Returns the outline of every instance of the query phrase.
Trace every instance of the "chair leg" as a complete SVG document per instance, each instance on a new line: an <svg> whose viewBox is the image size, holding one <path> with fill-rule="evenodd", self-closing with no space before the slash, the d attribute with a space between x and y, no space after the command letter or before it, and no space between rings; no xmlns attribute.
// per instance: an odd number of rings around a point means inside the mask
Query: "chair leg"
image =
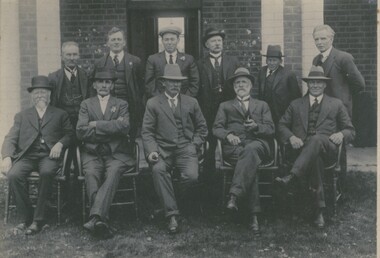
<svg viewBox="0 0 380 258"><path fill-rule="evenodd" d="M5 211L4 224L7 224L9 216L9 212L10 198L11 197L10 194L10 186L8 182L7 190L6 190L5 207Z"/></svg>
<svg viewBox="0 0 380 258"><path fill-rule="evenodd" d="M134 199L135 213L136 219L138 219L138 206L137 193L136 178L134 177L132 178L133 188Z"/></svg>
<svg viewBox="0 0 380 258"><path fill-rule="evenodd" d="M58 181L57 184L57 221L58 219L57 224L59 227L61 220L61 182Z"/></svg>
<svg viewBox="0 0 380 258"><path fill-rule="evenodd" d="M225 202L226 192L227 174L226 176L227 173L226 172L222 170L222 175L223 179L222 186L222 210L225 206Z"/></svg>
<svg viewBox="0 0 380 258"><path fill-rule="evenodd" d="M337 214L337 179L338 179L336 175L334 175L333 178L333 216L335 217Z"/></svg>
<svg viewBox="0 0 380 258"><path fill-rule="evenodd" d="M82 181L82 222L85 223L86 217L86 198L85 187L85 183L86 182Z"/></svg>

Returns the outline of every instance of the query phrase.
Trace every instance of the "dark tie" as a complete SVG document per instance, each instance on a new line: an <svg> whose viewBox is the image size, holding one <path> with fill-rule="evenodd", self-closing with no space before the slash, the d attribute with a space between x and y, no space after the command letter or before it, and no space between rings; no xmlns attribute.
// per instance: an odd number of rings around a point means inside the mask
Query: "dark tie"
<svg viewBox="0 0 380 258"><path fill-rule="evenodd" d="M74 82L76 78L75 74L72 70L71 73L71 78L70 79L71 83L75 83Z"/></svg>
<svg viewBox="0 0 380 258"><path fill-rule="evenodd" d="M173 61L173 55L169 55L169 64L174 64Z"/></svg>
<svg viewBox="0 0 380 258"><path fill-rule="evenodd" d="M175 113L176 107L175 103L175 99L171 99L170 98L171 108L173 112L174 113Z"/></svg>
<svg viewBox="0 0 380 258"><path fill-rule="evenodd" d="M115 55L113 60L116 67L117 65L118 67L119 63L120 63L118 58L117 55Z"/></svg>
<svg viewBox="0 0 380 258"><path fill-rule="evenodd" d="M319 54L316 61L316 66L322 66L323 62L322 63L323 55L321 54Z"/></svg>
<svg viewBox="0 0 380 258"><path fill-rule="evenodd" d="M269 74L266 76L269 77L273 74L273 70L269 70Z"/></svg>
<svg viewBox="0 0 380 258"><path fill-rule="evenodd" d="M311 107L312 110L314 110L318 107L319 103L318 105L318 101L317 97L315 97L314 102Z"/></svg>
<svg viewBox="0 0 380 258"><path fill-rule="evenodd" d="M244 106L244 102L249 101L249 97L245 99L238 99L240 103L242 109L245 115L246 114L247 114L248 111L245 105Z"/></svg>
<svg viewBox="0 0 380 258"><path fill-rule="evenodd" d="M219 58L221 56L217 57L210 55L210 59L211 58L215 60L214 65L214 67L216 71L220 71L220 67Z"/></svg>

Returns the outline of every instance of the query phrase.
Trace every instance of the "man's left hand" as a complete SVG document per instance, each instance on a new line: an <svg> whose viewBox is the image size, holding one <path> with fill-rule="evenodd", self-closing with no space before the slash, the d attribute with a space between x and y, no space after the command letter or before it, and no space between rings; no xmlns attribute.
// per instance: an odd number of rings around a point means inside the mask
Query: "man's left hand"
<svg viewBox="0 0 380 258"><path fill-rule="evenodd" d="M257 122L256 124L255 121L251 119L247 120L244 122L244 124L245 128L248 129L256 129L258 125L257 126Z"/></svg>
<svg viewBox="0 0 380 258"><path fill-rule="evenodd" d="M344 136L341 132L336 133L332 134L329 138L334 144L339 145L342 143Z"/></svg>
<svg viewBox="0 0 380 258"><path fill-rule="evenodd" d="M53 147L50 152L49 158L50 157L52 159L58 159L60 156L62 151L63 145L61 142L57 142Z"/></svg>
<svg viewBox="0 0 380 258"><path fill-rule="evenodd" d="M93 121L89 122L89 127L92 128L96 128L96 121Z"/></svg>

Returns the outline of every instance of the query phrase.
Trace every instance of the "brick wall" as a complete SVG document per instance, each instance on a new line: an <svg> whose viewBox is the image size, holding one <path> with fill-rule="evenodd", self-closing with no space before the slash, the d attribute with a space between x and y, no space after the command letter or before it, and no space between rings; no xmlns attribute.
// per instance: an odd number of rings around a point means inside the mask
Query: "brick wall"
<svg viewBox="0 0 380 258"><path fill-rule="evenodd" d="M334 29L336 33L334 41L334 46L339 49L349 52L353 55L358 68L364 76L366 83L366 91L371 93L372 97L376 100L377 84L377 68L377 29L377 7L376 0L324 0L325 23L330 25Z"/></svg>
<svg viewBox="0 0 380 258"><path fill-rule="evenodd" d="M20 52L21 88L20 94L21 104L21 108L24 109L30 106L30 99L29 94L25 89L31 85L31 78L36 75L38 71L37 58L37 41L36 34L37 36L36 21L36 0L32 0L28 1L19 1L19 18L20 40Z"/></svg>

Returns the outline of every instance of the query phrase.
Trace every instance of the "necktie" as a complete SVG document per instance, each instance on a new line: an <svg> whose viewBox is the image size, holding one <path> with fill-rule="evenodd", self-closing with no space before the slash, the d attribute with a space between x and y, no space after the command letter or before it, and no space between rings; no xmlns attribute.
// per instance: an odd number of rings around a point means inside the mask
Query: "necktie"
<svg viewBox="0 0 380 258"><path fill-rule="evenodd" d="M321 54L319 54L316 61L316 66L322 66L323 62L322 63L323 55Z"/></svg>
<svg viewBox="0 0 380 258"><path fill-rule="evenodd" d="M244 103L244 102L249 101L249 98L245 98L247 99L238 99L242 108L242 109L245 115L246 114L247 114L248 111Z"/></svg>
<svg viewBox="0 0 380 258"><path fill-rule="evenodd" d="M269 77L273 74L273 70L269 70L269 74L266 76Z"/></svg>
<svg viewBox="0 0 380 258"><path fill-rule="evenodd" d="M176 107L175 103L175 99L171 99L170 98L171 108L173 112L174 113L175 113Z"/></svg>
<svg viewBox="0 0 380 258"><path fill-rule="evenodd" d="M113 60L116 67L117 65L118 67L119 61L117 55L115 55Z"/></svg>
<svg viewBox="0 0 380 258"><path fill-rule="evenodd" d="M210 55L210 59L211 58L215 60L214 65L215 70L217 71L221 70L220 69L219 57L221 56L217 57Z"/></svg>
<svg viewBox="0 0 380 258"><path fill-rule="evenodd" d="M173 61L173 55L169 55L169 64L174 64Z"/></svg>
<svg viewBox="0 0 380 258"><path fill-rule="evenodd" d="M318 100L315 96L314 102L311 107L312 110L314 110L318 107L319 103L318 105Z"/></svg>
<svg viewBox="0 0 380 258"><path fill-rule="evenodd" d="M71 83L75 83L74 82L76 78L75 74L72 70L71 73L71 78L70 79Z"/></svg>

